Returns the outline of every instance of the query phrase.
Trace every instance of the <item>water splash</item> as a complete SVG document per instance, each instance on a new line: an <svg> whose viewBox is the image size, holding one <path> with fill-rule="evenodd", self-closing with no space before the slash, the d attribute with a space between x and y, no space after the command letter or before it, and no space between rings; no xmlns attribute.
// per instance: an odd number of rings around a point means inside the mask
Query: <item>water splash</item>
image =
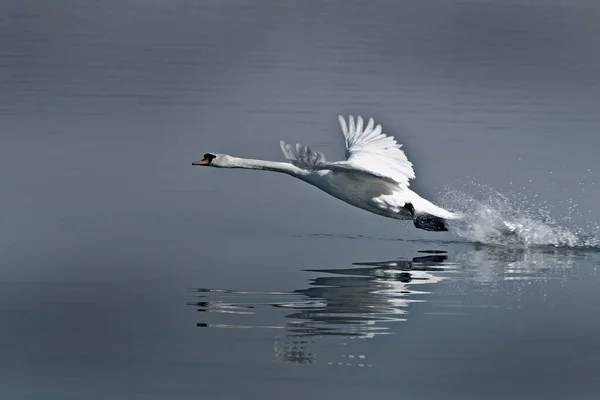
<svg viewBox="0 0 600 400"><path fill-rule="evenodd" d="M590 221L579 224L573 221L581 218L575 201L571 198L564 217L553 216L553 208L535 195L528 197L522 193L515 194L509 193L503 194L483 185L474 183L476 190L448 190L441 198L441 204L449 209L455 210L465 215L462 220L449 224L450 231L461 238L473 242L492 245L515 246L546 246L576 248L600 248L600 228L598 224Z"/></svg>

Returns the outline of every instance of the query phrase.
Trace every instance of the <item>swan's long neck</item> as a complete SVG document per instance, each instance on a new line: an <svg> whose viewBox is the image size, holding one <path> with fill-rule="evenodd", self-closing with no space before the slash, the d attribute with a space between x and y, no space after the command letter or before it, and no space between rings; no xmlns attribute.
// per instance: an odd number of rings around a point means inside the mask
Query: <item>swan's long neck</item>
<svg viewBox="0 0 600 400"><path fill-rule="evenodd" d="M295 166L291 163L262 160L251 159L232 157L227 166L230 168L237 168L259 170L263 170L284 173L297 177L301 177L307 175L308 171Z"/></svg>

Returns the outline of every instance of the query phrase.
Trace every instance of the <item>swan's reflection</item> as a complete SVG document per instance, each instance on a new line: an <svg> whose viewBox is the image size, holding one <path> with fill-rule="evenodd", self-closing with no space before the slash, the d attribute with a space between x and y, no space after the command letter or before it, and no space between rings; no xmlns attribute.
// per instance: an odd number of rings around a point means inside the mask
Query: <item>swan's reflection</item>
<svg viewBox="0 0 600 400"><path fill-rule="evenodd" d="M418 286L437 283L444 279L444 274L453 269L453 265L447 262L447 254L439 251L423 251L429 254L405 260L354 263L355 267L344 269L310 269L305 271L320 274L309 282L310 287L290 292L246 292L218 289L197 289L202 301L191 303L201 312L238 315L231 323L215 323L201 322L197 326L215 328L263 328L282 329L286 333L276 338L275 351L277 359L297 363L310 363L314 361L314 354L307 350L316 337L372 338L377 335L391 333L388 323L406 321L410 303L424 301L429 292L425 289L417 290ZM262 325L252 323L248 316L258 314L261 309L290 310L282 316L284 322L271 323Z"/></svg>
<svg viewBox="0 0 600 400"><path fill-rule="evenodd" d="M509 297L511 288L519 291L517 285L535 280L564 279L571 267L583 258L593 257L598 254L584 251L547 248L530 249L482 246L468 246L448 254L444 251L422 251L420 256L407 260L353 263L353 267L344 269L307 269L306 272L319 274L309 281L309 287L290 292L249 292L215 289L197 289L199 301L190 304L206 314L206 321L201 321L197 326L215 328L266 328L283 331L275 339L275 355L278 360L296 363L313 363L316 358L312 348L331 339L345 345L351 339L366 339L393 332L391 324L409 319L410 305L415 302L424 302L441 281L452 279L452 285L444 287L452 292L454 300L447 302L450 308L462 307L455 295L466 296L475 289L472 285L482 285L486 292L500 288ZM342 365L368 366L365 355L349 354ZM461 291L461 283L467 286ZM445 306L438 301L438 306Z"/></svg>

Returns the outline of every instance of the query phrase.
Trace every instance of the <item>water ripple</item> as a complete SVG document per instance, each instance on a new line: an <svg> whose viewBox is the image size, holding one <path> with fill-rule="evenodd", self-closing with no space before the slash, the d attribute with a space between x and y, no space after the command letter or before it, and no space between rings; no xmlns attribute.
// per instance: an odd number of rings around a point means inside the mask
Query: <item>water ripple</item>
<svg viewBox="0 0 600 400"><path fill-rule="evenodd" d="M408 259L356 262L350 268L332 269L304 269L317 277L310 278L308 287L292 291L249 291L218 288L192 288L194 301L187 303L203 314L196 326L203 328L236 330L263 329L281 332L274 339L274 353L277 361L306 364L316 362L315 348L330 340L345 347L352 339L371 339L400 332L394 326L399 323L409 321L412 304L427 302L433 293L437 292L433 309L427 310L419 309L423 314L451 316L464 315L478 308L504 307L496 304L479 304L466 302L460 295L478 291L488 293L501 291L518 301L523 286L535 281L541 282L564 279L582 259L595 259L598 253L575 249L545 248L510 248L499 246L475 245L468 249L449 254L444 250L423 250L419 256ZM331 365L372 365L357 355L351 356L344 351L345 360L327 361ZM330 350L332 343L327 347L321 348L325 351Z"/></svg>

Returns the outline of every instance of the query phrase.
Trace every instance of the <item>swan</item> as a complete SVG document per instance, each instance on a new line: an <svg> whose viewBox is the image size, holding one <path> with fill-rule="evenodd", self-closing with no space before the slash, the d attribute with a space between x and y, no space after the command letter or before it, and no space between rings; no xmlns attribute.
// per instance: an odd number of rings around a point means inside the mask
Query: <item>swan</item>
<svg viewBox="0 0 600 400"><path fill-rule="evenodd" d="M338 119L344 137L346 149L346 161L328 162L324 155L300 144L293 146L281 140L280 145L287 162L280 162L240 158L225 154L211 153L204 154L203 159L193 162L192 166L207 166L221 168L235 168L272 171L287 174L313 185L334 197L356 207L384 217L400 220L412 220L416 228L428 231L447 231L447 221L461 218L459 214L444 209L423 198L409 188L409 180L415 178L412 164L401 149L402 145L397 143L393 136L383 134L381 125L370 118L366 124L361 116L357 116L356 121L351 114L347 122L341 114Z"/></svg>

